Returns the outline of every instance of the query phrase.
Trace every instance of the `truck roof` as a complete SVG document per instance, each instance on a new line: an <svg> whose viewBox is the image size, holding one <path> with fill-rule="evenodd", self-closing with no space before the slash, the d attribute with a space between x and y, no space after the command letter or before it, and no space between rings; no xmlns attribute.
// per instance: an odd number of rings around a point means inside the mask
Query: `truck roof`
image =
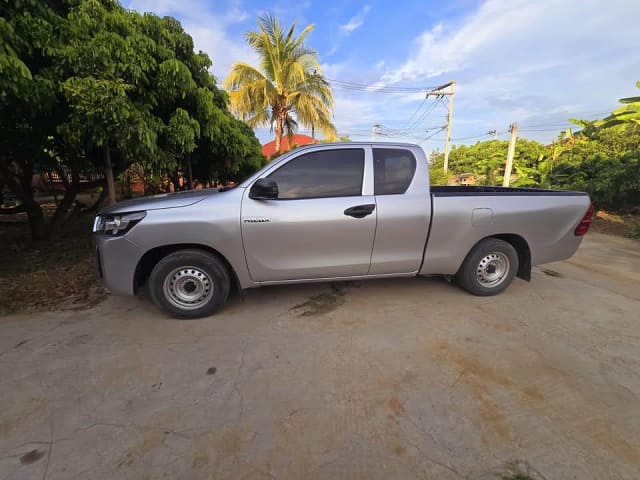
<svg viewBox="0 0 640 480"><path fill-rule="evenodd" d="M339 146L343 147L350 146L356 146L371 145L381 147L388 146L399 147L418 147L420 146L414 143L400 142L376 141L352 141L348 142L336 142L324 143L310 144L302 146L297 147L293 150L299 150L311 148L324 147L334 147Z"/></svg>

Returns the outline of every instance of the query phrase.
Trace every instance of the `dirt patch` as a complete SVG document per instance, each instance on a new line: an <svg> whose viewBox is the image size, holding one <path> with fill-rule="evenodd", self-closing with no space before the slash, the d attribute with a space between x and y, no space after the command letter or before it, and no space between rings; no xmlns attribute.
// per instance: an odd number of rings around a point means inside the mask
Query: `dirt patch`
<svg viewBox="0 0 640 480"><path fill-rule="evenodd" d="M457 373L457 378L454 384L460 383L466 385L478 402L478 412L485 425L489 426L503 441L511 441L512 435L505 416L491 394L491 388L497 386L508 389L513 388L513 382L508 378L495 371L492 367L483 364L477 359L468 357L464 352L460 351L443 341L437 344L437 358L453 365Z"/></svg>
<svg viewBox="0 0 640 480"><path fill-rule="evenodd" d="M45 456L45 452L40 450L35 450L35 449L28 452L20 457L20 462L25 465L32 464L36 462Z"/></svg>
<svg viewBox="0 0 640 480"><path fill-rule="evenodd" d="M406 448L402 446L398 445L399 446L394 447L393 451L396 455L400 456L404 456L406 453Z"/></svg>
<svg viewBox="0 0 640 480"><path fill-rule="evenodd" d="M508 462L505 466L496 472L496 477L501 480L545 480L546 477L531 466L527 461L517 460L512 462Z"/></svg>
<svg viewBox="0 0 640 480"><path fill-rule="evenodd" d="M292 311L297 311L299 317L304 317L322 315L330 312L334 310L345 303L345 298L346 293L341 285L335 284L331 284L331 290L328 292L319 294L311 297L304 302L291 308Z"/></svg>
<svg viewBox="0 0 640 480"><path fill-rule="evenodd" d="M200 455L195 457L192 463L192 467L193 469L197 469L201 468L205 466L209 463L209 456L207 455Z"/></svg>
<svg viewBox="0 0 640 480"><path fill-rule="evenodd" d="M403 416L407 413L403 404L398 398L394 397L389 400L388 405L389 408L393 414L397 417Z"/></svg>
<svg viewBox="0 0 640 480"><path fill-rule="evenodd" d="M64 310L73 310L90 308L104 300L107 295L106 290L100 285L91 258L82 258L75 264L28 273L0 276L0 316L21 311Z"/></svg>
<svg viewBox="0 0 640 480"><path fill-rule="evenodd" d="M50 242L38 244L28 243L29 233L25 221L18 218L9 221L3 218L0 224L0 315L24 311L61 310L72 310L89 308L101 302L107 295L106 291L101 285L93 262L90 233L91 216L86 216L77 219L69 226L62 237Z"/></svg>
<svg viewBox="0 0 640 480"><path fill-rule="evenodd" d="M603 419L596 419L589 422L585 427L585 431L589 433L597 445L610 451L629 464L636 465L640 464L640 451L636 445L633 445L626 440L620 432L616 432L610 423Z"/></svg>
<svg viewBox="0 0 640 480"><path fill-rule="evenodd" d="M549 276L562 278L563 276L558 272L554 270L543 268L541 268L541 270L544 274Z"/></svg>
<svg viewBox="0 0 640 480"><path fill-rule="evenodd" d="M634 238L640 238L640 215L636 214L617 214L610 212L602 211L598 211L594 216L591 230L598 233L602 233L619 236Z"/></svg>

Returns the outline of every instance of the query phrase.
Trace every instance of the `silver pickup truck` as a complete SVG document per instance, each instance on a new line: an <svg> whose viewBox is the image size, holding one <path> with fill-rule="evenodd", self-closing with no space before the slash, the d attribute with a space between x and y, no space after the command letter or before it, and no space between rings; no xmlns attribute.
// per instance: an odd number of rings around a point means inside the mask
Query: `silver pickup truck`
<svg viewBox="0 0 640 480"><path fill-rule="evenodd" d="M274 284L431 275L452 276L460 287L476 295L494 295L504 290L516 276L530 280L531 266L572 257L591 223L592 207L587 193L519 188L430 186L427 160L421 148L412 144L357 142L307 146L280 157L236 187L225 191L203 190L169 194L124 201L101 211L95 220L93 231L99 272L106 286L115 294L133 295L146 284L154 303L176 317L194 318L212 314L224 304L232 287L242 289Z"/></svg>

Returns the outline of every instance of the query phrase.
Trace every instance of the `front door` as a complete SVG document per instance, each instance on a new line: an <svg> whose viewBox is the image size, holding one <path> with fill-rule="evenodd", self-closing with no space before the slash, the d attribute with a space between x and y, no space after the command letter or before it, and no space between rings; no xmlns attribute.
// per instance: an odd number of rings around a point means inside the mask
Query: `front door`
<svg viewBox="0 0 640 480"><path fill-rule="evenodd" d="M365 176L365 147L337 147L302 153L265 175L277 183L279 192L277 200L256 200L249 197L250 187L246 189L243 199L241 216L243 241L248 268L252 279L261 282L367 275L369 269L376 225L375 196L363 194L363 180Z"/></svg>

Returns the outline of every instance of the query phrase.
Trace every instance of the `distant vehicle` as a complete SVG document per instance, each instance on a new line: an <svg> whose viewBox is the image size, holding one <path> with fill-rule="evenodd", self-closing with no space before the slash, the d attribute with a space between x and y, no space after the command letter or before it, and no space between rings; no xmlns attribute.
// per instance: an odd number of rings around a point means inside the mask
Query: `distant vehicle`
<svg viewBox="0 0 640 480"><path fill-rule="evenodd" d="M469 186L464 187L430 186L428 163L421 148L407 143L351 143L304 146L277 159L236 187L225 191L203 190L128 200L102 210L95 220L93 230L99 271L106 286L115 294L134 295L147 283L154 303L175 317L194 318L212 314L224 304L233 285L240 289L277 284L430 275L454 276L456 283L474 295L494 295L506 289L516 275L530 281L531 266L564 259L574 254L591 223L592 207L587 193L536 189Z"/></svg>

